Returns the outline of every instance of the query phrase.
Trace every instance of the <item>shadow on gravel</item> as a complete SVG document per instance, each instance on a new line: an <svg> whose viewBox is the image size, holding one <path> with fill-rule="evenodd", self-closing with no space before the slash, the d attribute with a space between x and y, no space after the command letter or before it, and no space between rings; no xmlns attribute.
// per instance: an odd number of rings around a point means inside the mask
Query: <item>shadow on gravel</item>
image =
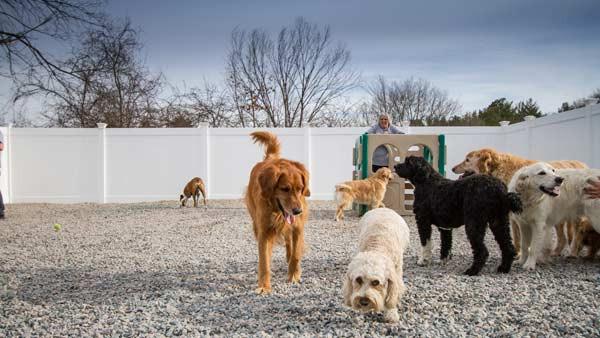
<svg viewBox="0 0 600 338"><path fill-rule="evenodd" d="M215 269L209 272L197 270L183 271L138 272L110 273L104 273L90 270L84 271L77 269L41 269L15 272L16 282L16 296L21 300L35 304L40 304L74 302L80 302L92 305L105 304L117 304L140 299L150 300L162 297L167 293L176 290L186 290L192 293L203 294L209 294L217 292L226 293L234 289L247 289L249 285L254 285L255 281L254 264L236 264L227 264L227 271L219 271Z"/></svg>

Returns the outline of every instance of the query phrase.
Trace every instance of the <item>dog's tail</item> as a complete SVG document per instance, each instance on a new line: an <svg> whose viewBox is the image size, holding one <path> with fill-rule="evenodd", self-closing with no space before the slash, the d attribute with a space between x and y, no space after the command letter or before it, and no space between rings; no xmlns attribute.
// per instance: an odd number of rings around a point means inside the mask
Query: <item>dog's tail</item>
<svg viewBox="0 0 600 338"><path fill-rule="evenodd" d="M523 210L523 205L521 200L518 194L514 192L509 192L506 196L506 202L509 210L515 213L521 213Z"/></svg>
<svg viewBox="0 0 600 338"><path fill-rule="evenodd" d="M266 147L265 154L265 159L270 157L275 158L280 158L280 143L276 135L272 133L264 131L258 131L251 133L252 140L253 138L254 143L259 143Z"/></svg>
<svg viewBox="0 0 600 338"><path fill-rule="evenodd" d="M335 185L335 198L334 196L335 201L339 203L340 202L343 200L343 195L346 193L351 193L352 189L350 186L343 184L337 184L339 185Z"/></svg>

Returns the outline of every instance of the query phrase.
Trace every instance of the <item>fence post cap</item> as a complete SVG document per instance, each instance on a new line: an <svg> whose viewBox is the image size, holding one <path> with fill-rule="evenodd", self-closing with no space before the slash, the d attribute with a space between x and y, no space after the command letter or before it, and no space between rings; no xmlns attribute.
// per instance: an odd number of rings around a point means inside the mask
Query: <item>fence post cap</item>
<svg viewBox="0 0 600 338"><path fill-rule="evenodd" d="M532 121L536 119L537 118L533 115L528 115L524 117L524 120L527 121Z"/></svg>
<svg viewBox="0 0 600 338"><path fill-rule="evenodd" d="M97 128L104 129L108 126L107 125L106 123L97 123Z"/></svg>
<svg viewBox="0 0 600 338"><path fill-rule="evenodd" d="M510 121L499 121L500 126L504 127L509 125L510 123Z"/></svg>
<svg viewBox="0 0 600 338"><path fill-rule="evenodd" d="M198 128L208 127L209 125L209 123L207 122L200 122L197 127Z"/></svg>

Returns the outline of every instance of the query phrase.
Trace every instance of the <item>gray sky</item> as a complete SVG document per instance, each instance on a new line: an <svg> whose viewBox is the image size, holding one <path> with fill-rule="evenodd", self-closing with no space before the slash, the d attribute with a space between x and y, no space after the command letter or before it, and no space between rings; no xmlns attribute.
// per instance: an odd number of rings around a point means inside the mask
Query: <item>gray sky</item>
<svg viewBox="0 0 600 338"><path fill-rule="evenodd" d="M554 112L563 101L570 101L587 95L600 86L600 2L593 0L416 1L388 1L370 0L316 1L312 0L292 1L269 0L263 1L233 0L208 1L108 0L108 12L115 17L130 17L133 24L141 30L145 57L151 69L163 72L168 81L177 85L200 86L204 79L219 84L223 81L225 58L232 29L237 26L243 29L261 28L274 32L292 23L296 17L303 16L310 22L331 26L334 39L344 42L352 52L352 64L367 82L380 74L391 80L403 80L411 76L425 78L460 101L464 111L482 108L500 96L516 101L531 97L539 103L544 112ZM352 93L354 99L358 99L363 92Z"/></svg>

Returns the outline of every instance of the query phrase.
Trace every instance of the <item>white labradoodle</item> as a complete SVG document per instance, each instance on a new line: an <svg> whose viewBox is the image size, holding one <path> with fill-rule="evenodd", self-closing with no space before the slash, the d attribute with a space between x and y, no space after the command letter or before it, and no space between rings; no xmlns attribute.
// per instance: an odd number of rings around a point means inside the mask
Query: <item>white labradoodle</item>
<svg viewBox="0 0 600 338"><path fill-rule="evenodd" d="M361 311L384 311L384 317L387 322L397 322L399 318L397 305L406 288L403 282L403 255L409 244L409 229L404 219L391 209L379 208L367 212L361 219L359 223L360 230L358 252L349 264L343 285L344 300L346 305Z"/></svg>
<svg viewBox="0 0 600 338"><path fill-rule="evenodd" d="M583 190L588 183L600 176L600 169L556 169L547 163L539 162L538 163L522 168L515 173L508 187L509 191L518 193L523 203L523 212L519 214L511 214L510 218L520 226L521 236L521 245L520 262L525 270L534 270L537 261L546 259L550 251L553 225L562 223L566 221L574 221L583 216L587 216L593 226L600 226L600 200L592 200L585 197Z"/></svg>

